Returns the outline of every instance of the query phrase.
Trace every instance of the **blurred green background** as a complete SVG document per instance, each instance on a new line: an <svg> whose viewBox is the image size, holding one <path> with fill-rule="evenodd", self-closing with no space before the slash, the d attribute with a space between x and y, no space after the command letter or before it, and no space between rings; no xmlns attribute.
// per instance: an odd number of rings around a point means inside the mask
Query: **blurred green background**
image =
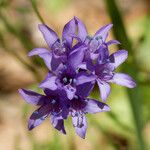
<svg viewBox="0 0 150 150"><path fill-rule="evenodd" d="M0 150L86 150L143 150L150 149L150 1L148 0L41 0L0 0ZM43 61L37 57L31 58L27 58L27 54L33 47L47 47L37 27L39 23L44 22L56 31L61 36L63 25L75 16L79 17L86 25L90 34L94 34L96 30L102 26L111 22L115 25L109 35L109 39L118 39L122 44L118 46L112 46L109 52L113 52L120 48L128 50L129 54L128 60L120 67L118 71L123 71L131 75L137 82L137 88L130 90L116 85L112 85L112 91L107 102L111 107L111 112L92 115L88 115L88 129L86 139L84 140L78 137L75 133L70 120L65 122L67 135L62 135L53 129L50 124L49 119L32 131L27 131L27 119L35 108L25 103L19 95L16 89L23 87L39 91L37 87L38 82L42 80L48 71L44 65ZM99 99L100 98L96 87L91 96Z"/></svg>

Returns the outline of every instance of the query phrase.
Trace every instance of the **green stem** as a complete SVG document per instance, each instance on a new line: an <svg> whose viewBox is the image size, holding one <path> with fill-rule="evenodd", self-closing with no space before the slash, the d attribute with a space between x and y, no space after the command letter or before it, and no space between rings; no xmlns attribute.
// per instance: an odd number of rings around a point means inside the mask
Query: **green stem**
<svg viewBox="0 0 150 150"><path fill-rule="evenodd" d="M123 66L123 71L132 75L136 80L138 83L138 77L137 79L138 71L136 67L137 65L135 60L131 42L130 41L127 35L123 21L117 5L116 4L115 0L106 0L106 6L110 17L114 26L113 30L115 38L121 42L122 44L118 47L127 49L129 53L129 62L124 65ZM144 150L145 148L145 146L142 134L142 129L143 125L142 120L142 113L141 102L142 98L141 95L140 88L137 83L137 87L134 89L133 90L129 89L127 91L129 98L134 119L136 132L137 142L139 144L139 148L140 150Z"/></svg>
<svg viewBox="0 0 150 150"><path fill-rule="evenodd" d="M45 24L44 20L40 14L37 7L36 2L36 0L30 0L32 6L34 11L39 19L43 24Z"/></svg>

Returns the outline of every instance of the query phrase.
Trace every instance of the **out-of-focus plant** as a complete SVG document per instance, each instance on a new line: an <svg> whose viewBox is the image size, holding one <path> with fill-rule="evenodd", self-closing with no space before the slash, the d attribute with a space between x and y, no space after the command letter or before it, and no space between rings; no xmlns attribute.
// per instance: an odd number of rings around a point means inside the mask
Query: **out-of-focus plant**
<svg viewBox="0 0 150 150"><path fill-rule="evenodd" d="M141 88L138 81L138 72L139 72L137 68L138 65L136 61L134 51L132 47L131 41L129 39L126 32L125 27L123 22L122 17L120 13L116 3L115 0L108 0L104 1L106 2L107 9L113 24L114 24L114 36L123 44L118 47L122 48L123 47L128 50L130 57L128 64L125 64L122 69L126 71L126 72L130 72L136 79L138 86L133 90L127 90L131 106L135 123L135 127L136 135L138 141L137 142L139 146L139 149L143 150L145 149L144 142L142 134L143 124L142 115L141 100L142 102L141 91L140 93Z"/></svg>
<svg viewBox="0 0 150 150"><path fill-rule="evenodd" d="M16 23L17 24L12 24L8 16L7 14L6 16L6 12L5 8L9 9L9 5L11 4L6 2L8 1L2 1L0 7L0 22L2 23L4 30L5 28L7 33L8 32L18 39L22 45L23 46L22 51L23 49L26 53L27 52L33 48L34 44L31 39L28 35L26 30L24 34L24 27L20 26ZM7 51L9 53L18 59L27 69L33 73L37 81L41 81L41 75L39 73L38 69L35 67L41 65L41 60L35 58L29 61L30 60L24 60L16 51L11 49L6 42L4 36L4 34L1 29L0 37L1 39L0 43L3 48L3 50Z"/></svg>

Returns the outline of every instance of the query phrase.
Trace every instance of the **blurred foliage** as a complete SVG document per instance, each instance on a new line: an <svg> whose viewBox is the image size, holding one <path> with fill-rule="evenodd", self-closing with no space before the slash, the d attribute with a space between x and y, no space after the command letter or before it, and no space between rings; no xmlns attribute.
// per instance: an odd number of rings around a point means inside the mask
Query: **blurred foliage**
<svg viewBox="0 0 150 150"><path fill-rule="evenodd" d="M51 10L52 10L54 14L55 13L59 12L64 8L67 6L68 6L68 4L72 1L70 0L50 0L52 1L45 0L44 2L46 7Z"/></svg>

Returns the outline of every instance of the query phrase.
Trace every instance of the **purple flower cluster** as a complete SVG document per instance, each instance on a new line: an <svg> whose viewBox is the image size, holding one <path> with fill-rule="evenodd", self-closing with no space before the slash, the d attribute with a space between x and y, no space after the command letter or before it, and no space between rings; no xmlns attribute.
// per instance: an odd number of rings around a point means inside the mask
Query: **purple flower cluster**
<svg viewBox="0 0 150 150"><path fill-rule="evenodd" d="M99 29L93 36L89 36L87 32L86 28L82 21L75 17L67 23L64 27L61 40L56 33L46 25L43 24L39 25L39 29L41 32L48 46L48 49L44 48L36 48L32 50L29 54L29 56L37 55L43 59L49 71L46 77L39 85L40 88L43 89L44 95L35 92L30 90L20 89L19 88L19 92L26 102L40 107L35 111L34 111L29 120L28 125L29 130L30 130L42 123L47 117L50 117L52 126L66 135L64 124L64 120L71 116L74 128L76 132L80 137L85 138L87 128L87 124L85 115L88 113L92 113L92 114L100 112L109 111L110 107L104 103L109 95L110 93L110 87L109 83L115 83L130 88L134 88L136 85L133 79L129 75L122 73L115 73L115 69L124 62L127 58L128 54L126 50L119 50L113 54L109 54L109 46L113 44L121 44L116 40L105 41L107 37L109 31L112 27L112 24L109 24ZM89 98L90 93L97 82L98 88L99 86L101 102L97 100Z"/></svg>

